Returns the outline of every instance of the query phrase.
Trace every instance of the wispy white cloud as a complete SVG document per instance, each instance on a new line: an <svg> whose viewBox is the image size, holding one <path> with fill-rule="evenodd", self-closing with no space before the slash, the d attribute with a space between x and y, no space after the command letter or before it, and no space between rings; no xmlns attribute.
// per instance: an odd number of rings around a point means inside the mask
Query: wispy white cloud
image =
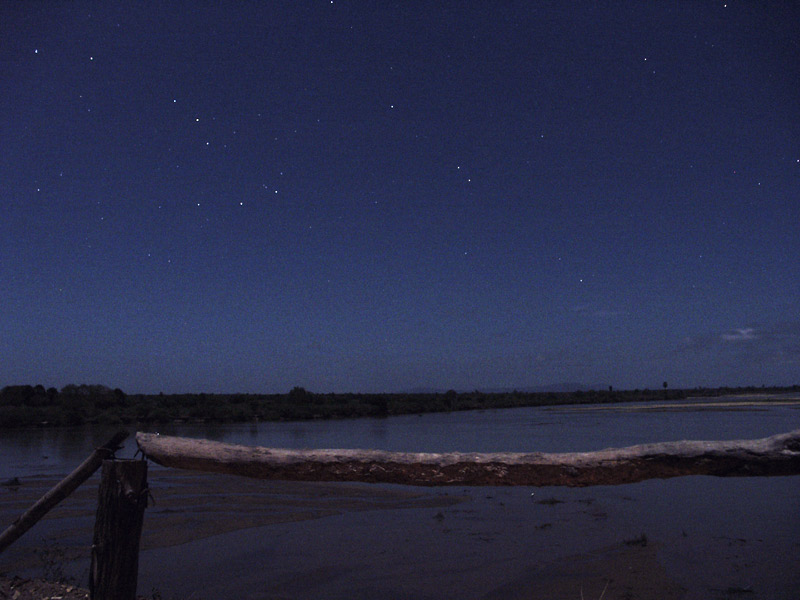
<svg viewBox="0 0 800 600"><path fill-rule="evenodd" d="M672 378L695 382L699 385L744 385L761 384L789 385L797 383L797 377L800 372L800 321L783 321L775 323L752 323L745 327L697 332L680 340L670 354L661 357L666 367L676 373Z"/></svg>
<svg viewBox="0 0 800 600"><path fill-rule="evenodd" d="M767 326L738 328L716 333L710 332L686 337L682 339L675 351L681 354L691 353L702 355L709 353L722 353L729 356L731 352L741 358L743 353L749 357L774 358L789 362L800 362L800 322L783 322Z"/></svg>
<svg viewBox="0 0 800 600"><path fill-rule="evenodd" d="M761 337L757 332L755 328L744 328L740 329L737 329L721 334L721 339L728 342L739 342L759 339Z"/></svg>

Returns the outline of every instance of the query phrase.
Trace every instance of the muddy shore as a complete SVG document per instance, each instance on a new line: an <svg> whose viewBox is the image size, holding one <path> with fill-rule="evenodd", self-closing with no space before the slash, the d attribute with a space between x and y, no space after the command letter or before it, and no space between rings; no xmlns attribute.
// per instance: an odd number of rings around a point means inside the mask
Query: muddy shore
<svg viewBox="0 0 800 600"><path fill-rule="evenodd" d="M345 597L359 598L398 597L418 599L435 598L445 588L462 598L496 600L600 598L654 599L733 598L745 593L748 599L780 597L767 588L776 575L791 578L790 568L767 558L781 552L787 566L800 554L800 545L750 531L698 532L688 524L655 529L648 522L650 512L669 510L675 503L665 491L678 496L688 514L702 512L707 504L721 501L700 492L694 500L690 478L609 488L536 490L501 488L426 489L398 486L273 482L152 468L150 481L155 502L147 510L142 538L139 593L148 598L241 599ZM97 488L91 480L0 557L0 597L36 600L61 596L68 600L84 599ZM23 478L17 488L0 490L0 521L10 522L56 481L51 478ZM748 493L756 479L725 482L719 499ZM48 587L41 580L69 580L68 587ZM790 478L783 478L784 493L793 493ZM652 486L664 504L652 503ZM798 522L785 522L790 536ZM647 502L637 496L647 491ZM676 513L676 523L687 518Z"/></svg>

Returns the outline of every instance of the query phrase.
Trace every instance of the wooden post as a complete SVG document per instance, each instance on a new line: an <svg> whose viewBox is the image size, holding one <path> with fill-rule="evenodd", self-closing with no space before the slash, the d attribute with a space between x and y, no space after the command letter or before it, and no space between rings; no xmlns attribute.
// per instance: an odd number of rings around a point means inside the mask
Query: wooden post
<svg viewBox="0 0 800 600"><path fill-rule="evenodd" d="M90 582L90 596L92 600L134 600L136 596L140 537L148 492L146 477L147 473L147 462L143 460L105 460L103 464L91 557Z"/></svg>
<svg viewBox="0 0 800 600"><path fill-rule="evenodd" d="M97 449L78 467L69 475L50 490L36 502L33 506L14 521L0 536L0 554L46 514L50 510L69 495L101 466L102 462L119 449L121 442L129 436L128 431L122 430L116 434L105 444Z"/></svg>

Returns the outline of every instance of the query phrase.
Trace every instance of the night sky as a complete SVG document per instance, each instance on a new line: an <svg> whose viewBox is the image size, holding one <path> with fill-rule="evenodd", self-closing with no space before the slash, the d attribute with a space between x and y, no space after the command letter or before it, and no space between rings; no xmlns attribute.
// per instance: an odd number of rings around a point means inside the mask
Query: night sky
<svg viewBox="0 0 800 600"><path fill-rule="evenodd" d="M1 2L0 7L0 385L100 383L130 392L284 392L297 385L316 392L523 388L565 382L622 388L800 384L800 5L791 2L683 1L420 2L406 1L126 2Z"/></svg>

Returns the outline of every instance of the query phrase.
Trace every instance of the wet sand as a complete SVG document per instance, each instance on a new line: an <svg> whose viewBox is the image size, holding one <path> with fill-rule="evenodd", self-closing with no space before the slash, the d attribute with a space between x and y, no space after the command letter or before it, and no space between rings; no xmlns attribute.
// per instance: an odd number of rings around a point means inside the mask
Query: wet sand
<svg viewBox="0 0 800 600"><path fill-rule="evenodd" d="M658 549L652 545L628 544L624 543L597 549L587 554L572 556L539 566L532 566L530 573L501 587L485 596L483 600L528 600L535 598L558 600L629 598L671 600L684 598L686 591L671 578L659 560Z"/></svg>
<svg viewBox="0 0 800 600"><path fill-rule="evenodd" d="M149 474L155 502L146 512L140 560L140 594L159 590L163 597L219 599L389 598L428 599L450 597L495 600L532 598L597 599L605 591L604 599L792 598L788 590L800 589L800 578L795 569L800 553L798 517L784 506L798 506L797 478L719 480L692 478L580 489L476 488L445 489L345 484L270 482L153 468ZM0 573L37 576L72 575L85 587L97 491L95 477L0 557ZM0 521L8 524L54 483L55 479L24 478L17 489L0 489ZM755 509L744 500L767 488L774 491ZM636 543L645 532L647 544Z"/></svg>
<svg viewBox="0 0 800 600"><path fill-rule="evenodd" d="M352 511L418 508L443 508L464 501L466 497L433 495L413 488L382 489L375 486L253 480L240 477L163 469L152 467L148 478L152 496L146 513L141 542L142 551L179 545L238 530L321 518ZM0 573L31 569L43 561L37 555L45 554L48 558L66 561L87 558L97 504L97 486L100 478L96 475L49 514L0 558ZM60 480L56 478L22 478L19 487L0 488L0 524L8 525Z"/></svg>

